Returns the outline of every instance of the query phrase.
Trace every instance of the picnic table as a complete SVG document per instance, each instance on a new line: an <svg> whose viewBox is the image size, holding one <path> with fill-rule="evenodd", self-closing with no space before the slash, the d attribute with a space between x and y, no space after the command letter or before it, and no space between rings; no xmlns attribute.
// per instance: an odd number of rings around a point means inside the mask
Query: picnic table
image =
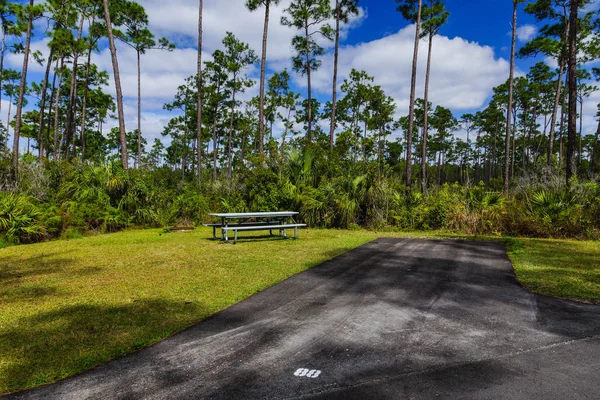
<svg viewBox="0 0 600 400"><path fill-rule="evenodd" d="M297 238L297 229L300 227L306 227L306 224L299 224L294 221L293 217L299 214L298 212L285 211L281 212L260 212L238 213L212 213L208 215L221 219L221 223L207 224L204 225L213 227L213 238L217 240L216 233L216 229L221 229L221 239L228 244L229 240L229 232L234 231L234 245L237 241L239 231L246 231L269 230L271 235L273 231L279 231L279 236L287 237L287 229L294 229L294 238Z"/></svg>

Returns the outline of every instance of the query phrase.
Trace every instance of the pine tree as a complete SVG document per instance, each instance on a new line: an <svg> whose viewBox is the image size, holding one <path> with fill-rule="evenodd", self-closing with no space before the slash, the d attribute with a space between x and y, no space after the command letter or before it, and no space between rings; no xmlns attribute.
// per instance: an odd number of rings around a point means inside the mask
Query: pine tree
<svg viewBox="0 0 600 400"><path fill-rule="evenodd" d="M311 143L312 139L312 126L314 117L311 78L311 72L316 71L321 65L321 61L317 58L324 54L324 49L317 43L316 38L317 33L327 40L333 40L334 31L332 27L326 23L332 16L332 11L328 0L293 0L289 7L285 11L290 17L284 16L281 20L282 25L295 28L302 31L303 35L298 35L293 38L292 43L297 55L293 57L293 70L307 77L307 126L306 139L307 143Z"/></svg>
<svg viewBox="0 0 600 400"><path fill-rule="evenodd" d="M570 0L570 6L569 25L567 74L568 88L568 133L567 144L566 167L566 180L568 186L571 179L576 173L575 158L575 153L577 129L577 60L578 42L577 38L578 26L577 27L579 8L580 3L579 0Z"/></svg>
<svg viewBox="0 0 600 400"><path fill-rule="evenodd" d="M113 69L114 78L116 89L117 105L119 125L122 167L124 170L128 170L127 139L127 134L125 126L123 100L120 77L116 47L115 44L108 0L103 0L104 10L104 16L106 23Z"/></svg>
<svg viewBox="0 0 600 400"><path fill-rule="evenodd" d="M334 63L333 82L331 114L330 137L330 151L333 151L334 141L334 137L336 126L337 89L338 69L339 49L340 29L340 22L348 23L351 16L357 15L359 14L358 5L358 0L336 0L336 5L334 9L334 16L336 25L335 28Z"/></svg>
<svg viewBox="0 0 600 400"><path fill-rule="evenodd" d="M265 125L265 120L264 116L265 112L265 83L267 52L267 45L270 11L271 5L278 5L281 0L246 0L246 6L250 11L254 11L263 5L265 8L265 14L262 45L261 67L260 80L259 117L259 150L260 156L264 158L264 147Z"/></svg>
<svg viewBox="0 0 600 400"><path fill-rule="evenodd" d="M424 194L427 190L427 146L428 124L429 83L430 81L431 63L433 39L447 20L449 16L449 12L445 8L442 0L430 0L429 6L425 6L423 12L424 16L423 29L423 36L428 36L428 51L425 86L424 101L424 120L422 138L421 142L422 146L421 161L421 178L422 191Z"/></svg>
<svg viewBox="0 0 600 400"><path fill-rule="evenodd" d="M232 177L233 134L234 124L236 113L236 95L245 91L245 89L252 86L253 82L240 74L243 70L258 61L254 51L250 49L248 44L242 42L235 37L232 33L228 32L223 40L223 44L225 48L224 54L226 70L229 75L227 86L231 94L230 107L230 120L228 132L228 178Z"/></svg>
<svg viewBox="0 0 600 400"><path fill-rule="evenodd" d="M123 33L119 33L118 37L124 42L136 51L137 69L137 94L138 98L137 111L137 127L138 141L137 156L135 164L139 169L141 164L142 128L141 118L142 110L141 81L141 55L145 54L148 50L155 49L173 51L176 47L165 38L160 38L157 43L153 34L148 28L148 16L144 8L137 3L129 1L123 2L118 14L118 18L113 18L113 23L117 26L122 26L126 29Z"/></svg>
<svg viewBox="0 0 600 400"><path fill-rule="evenodd" d="M422 0L395 0L399 4L398 11L402 13L405 18L411 22L415 22L416 26L411 78L411 90L409 108L406 157L406 184L407 190L410 190L412 183L412 154L415 105L416 89L417 69L419 45L419 41L421 33Z"/></svg>
<svg viewBox="0 0 600 400"><path fill-rule="evenodd" d="M17 109L15 117L15 125L13 147L13 162L12 164L15 171L18 171L19 157L19 145L20 133L22 122L22 111L24 105L27 81L28 63L29 62L31 38L32 34L34 20L42 16L44 7L40 5L34 5L34 0L30 0L29 5L22 8L18 16L21 21L26 21L25 37L24 58L18 97L17 100Z"/></svg>
<svg viewBox="0 0 600 400"><path fill-rule="evenodd" d="M525 0L513 0L512 34L511 56L508 86L508 98L506 124L505 149L504 176L504 185L503 189L505 194L508 194L509 189L510 173L511 124L511 118L513 103L513 85L515 65L516 41L518 5Z"/></svg>

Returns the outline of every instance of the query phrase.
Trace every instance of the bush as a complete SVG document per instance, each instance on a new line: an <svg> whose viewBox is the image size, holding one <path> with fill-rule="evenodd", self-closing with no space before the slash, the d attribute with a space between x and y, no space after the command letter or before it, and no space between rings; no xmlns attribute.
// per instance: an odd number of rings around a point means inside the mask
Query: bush
<svg viewBox="0 0 600 400"><path fill-rule="evenodd" d="M186 188L188 189L183 193L177 196L170 205L168 219L166 225L174 224L191 225L196 226L201 224L205 221L210 210L208 203L202 195L190 188Z"/></svg>
<svg viewBox="0 0 600 400"><path fill-rule="evenodd" d="M375 164L354 163L349 160L328 159L328 152L311 147L303 151L291 151L266 167L262 160L252 159L237 163L235 178L210 179L210 170L205 169L202 185L182 183L182 172L165 167L154 170L122 170L119 164L99 165L51 161L42 167L32 160L24 160L16 181L12 173L10 158L0 152L0 202L0 240L3 244L24 243L59 237L75 237L92 231L113 232L133 226L142 227L171 226L175 224L197 225L206 221L208 212L234 212L291 210L300 212L300 219L313 227L356 229L361 226L375 229L396 228L407 230L447 229L466 234L479 234L600 238L600 186L596 181L580 182L574 179L569 189L557 175L542 169L514 180L511 195L502 195L502 180L470 187L451 184L431 188L425 195L418 190L407 191L398 173L388 166L380 171ZM186 179L191 182L193 173L189 172Z"/></svg>
<svg viewBox="0 0 600 400"><path fill-rule="evenodd" d="M36 241L44 237L45 231L39 220L42 213L32 201L23 195L10 193L0 193L0 237L3 242L11 244L28 243Z"/></svg>
<svg viewBox="0 0 600 400"><path fill-rule="evenodd" d="M259 168L246 179L246 186L248 190L248 200L249 208L254 211L261 212L275 211L279 210L282 203L282 188L279 182L278 176L272 171L268 169Z"/></svg>

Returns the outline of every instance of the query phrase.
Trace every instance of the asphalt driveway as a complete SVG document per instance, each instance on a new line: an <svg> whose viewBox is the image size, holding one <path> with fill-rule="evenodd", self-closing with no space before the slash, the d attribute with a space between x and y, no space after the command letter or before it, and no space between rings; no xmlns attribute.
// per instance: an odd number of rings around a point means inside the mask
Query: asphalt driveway
<svg viewBox="0 0 600 400"><path fill-rule="evenodd" d="M162 342L64 381L8 396L9 399L289 399L297 398L382 399L482 398L499 399L600 399L600 306L580 304L534 295L518 286L502 244L451 240L379 239L296 276L248 299Z"/></svg>

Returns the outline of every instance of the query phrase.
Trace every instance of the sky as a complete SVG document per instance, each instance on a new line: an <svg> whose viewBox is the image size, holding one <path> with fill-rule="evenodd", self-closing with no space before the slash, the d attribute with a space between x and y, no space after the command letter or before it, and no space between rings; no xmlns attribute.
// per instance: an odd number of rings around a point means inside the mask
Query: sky
<svg viewBox="0 0 600 400"><path fill-rule="evenodd" d="M512 2L508 0L444 0L451 17L433 42L430 98L433 104L450 108L457 118L468 112L475 112L485 107L491 96L493 88L508 79L511 38ZM359 0L360 14L343 27L339 69L339 84L347 77L352 68L366 71L385 92L396 100L398 117L408 113L415 26L410 24L396 11L397 3L393 0ZM137 0L145 8L149 16L150 28L157 37L165 37L177 45L177 49L170 53L157 50L148 51L142 58L142 94L143 100L142 131L149 144L156 138L166 141L160 134L173 114L164 110L162 105L172 101L178 86L196 72L198 17L198 0ZM210 59L210 54L221 47L221 41L228 30L260 54L264 19L263 9L252 13L244 7L245 0L204 0L204 59ZM292 0L281 0L280 4L271 10L267 70L268 75L286 68L291 69L291 41L296 32L280 24L281 15ZM126 127L131 131L137 127L137 74L135 52L125 45L117 44L121 78L125 99ZM323 43L327 53L322 57L322 68L313 75L313 92L320 101L331 100L333 43ZM519 47L535 36L540 26L519 7L517 29ZM596 107L600 100L600 92L596 92L586 102L584 109L584 134L594 132ZM427 49L427 41L421 39L418 70L417 97L423 97ZM104 44L103 50L93 56L93 62L111 74L111 86L105 90L114 93L110 53ZM31 46L47 54L47 40L39 29ZM545 60L517 59L517 75L525 75L533 62ZM306 79L292 73L294 89L306 97ZM23 56L9 55L6 61L7 67L21 70ZM31 63L31 79L42 80L43 67ZM258 64L247 71L249 77L258 81L259 69ZM243 96L246 100L258 94L258 83ZM1 120L6 121L7 101L3 99ZM115 120L105 124L106 129L117 125ZM598 7L600 0L594 0L593 7Z"/></svg>

